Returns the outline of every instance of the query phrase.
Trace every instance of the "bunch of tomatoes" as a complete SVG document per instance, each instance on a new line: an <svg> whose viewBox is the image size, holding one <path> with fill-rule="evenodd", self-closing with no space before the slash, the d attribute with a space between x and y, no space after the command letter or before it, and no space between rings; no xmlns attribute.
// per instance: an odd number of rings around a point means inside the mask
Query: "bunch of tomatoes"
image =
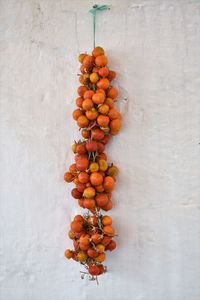
<svg viewBox="0 0 200 300"><path fill-rule="evenodd" d="M77 92L79 96L75 101L77 108L73 112L73 117L81 131L82 139L72 145L72 150L75 155L75 162L70 165L69 169L64 175L64 179L67 183L72 182L76 185L71 192L72 197L77 200L79 206L88 210L84 215L76 215L70 225L69 238L73 240L74 250L66 249L65 254L66 258L71 258L85 266L86 270L83 274L89 274L91 280L97 279L97 276L106 272L106 267L102 264L106 257L105 251L113 251L116 247L116 243L113 239L116 233L112 225L112 218L104 213L111 210L113 206L112 200L112 192L114 189L118 172L118 168L112 164L108 163L105 151L105 146L113 135L117 134L121 127L121 116L115 106L116 99L118 95L118 89L112 86L112 81L115 77L116 73L107 67L107 58L102 47L97 47L92 50L92 55L84 54L79 54L79 61L81 64L79 78L81 84L78 88Z"/></svg>

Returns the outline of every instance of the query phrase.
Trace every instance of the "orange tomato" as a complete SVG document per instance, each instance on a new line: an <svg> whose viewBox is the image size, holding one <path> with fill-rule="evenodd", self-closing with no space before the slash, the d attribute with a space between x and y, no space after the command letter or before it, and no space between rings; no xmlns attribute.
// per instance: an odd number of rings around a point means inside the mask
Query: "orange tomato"
<svg viewBox="0 0 200 300"><path fill-rule="evenodd" d="M104 190L104 188L102 184L101 185L95 186L95 190L99 193L102 193Z"/></svg>
<svg viewBox="0 0 200 300"><path fill-rule="evenodd" d="M74 110L72 115L74 120L76 120L77 121L79 117L83 115L83 111L79 109L75 109L77 110Z"/></svg>
<svg viewBox="0 0 200 300"><path fill-rule="evenodd" d="M69 259L73 257L73 252L69 249L67 249L64 254L66 258L68 258ZM98 256L98 253L97 254Z"/></svg>
<svg viewBox="0 0 200 300"><path fill-rule="evenodd" d="M80 86L79 88L78 86L77 92L80 97L82 97L86 91L88 89L84 86Z"/></svg>
<svg viewBox="0 0 200 300"><path fill-rule="evenodd" d="M112 241L106 246L106 250L113 251L116 247L116 242L114 240L110 240Z"/></svg>
<svg viewBox="0 0 200 300"><path fill-rule="evenodd" d="M96 192L94 188L93 187L89 187L85 189L83 195L83 197L88 198L93 198L95 196Z"/></svg>
<svg viewBox="0 0 200 300"><path fill-rule="evenodd" d="M83 60L82 64L83 64L85 68L91 68L94 64L94 57L89 55L86 55Z"/></svg>
<svg viewBox="0 0 200 300"><path fill-rule="evenodd" d="M97 119L98 115L98 111L94 108L90 109L92 110L86 111L86 116L89 120L93 121L93 120Z"/></svg>
<svg viewBox="0 0 200 300"><path fill-rule="evenodd" d="M74 239L75 237L75 232L71 230L68 232L68 235L70 239Z"/></svg>
<svg viewBox="0 0 200 300"><path fill-rule="evenodd" d="M101 242L104 246L107 246L111 241L110 237L106 236L104 236Z"/></svg>
<svg viewBox="0 0 200 300"><path fill-rule="evenodd" d="M89 247L89 245L85 245L85 244L79 242L79 248L82 250L86 251Z"/></svg>
<svg viewBox="0 0 200 300"><path fill-rule="evenodd" d="M101 77L107 77L109 74L109 69L107 67L104 67L100 68L98 72Z"/></svg>
<svg viewBox="0 0 200 300"><path fill-rule="evenodd" d="M73 181L74 184L77 185L80 183L77 177L75 177Z"/></svg>
<svg viewBox="0 0 200 300"><path fill-rule="evenodd" d="M97 73L98 73L99 69L99 68L95 66L94 68L93 66L92 72Z"/></svg>
<svg viewBox="0 0 200 300"><path fill-rule="evenodd" d="M93 140L88 140L86 143L86 148L88 152L96 152L97 150L97 142Z"/></svg>
<svg viewBox="0 0 200 300"><path fill-rule="evenodd" d="M121 127L121 120L119 119L115 119L111 121L110 124L111 134L114 135L118 134Z"/></svg>
<svg viewBox="0 0 200 300"><path fill-rule="evenodd" d="M84 222L84 218L80 215L77 215L74 217L74 221L79 222Z"/></svg>
<svg viewBox="0 0 200 300"><path fill-rule="evenodd" d="M82 197L82 193L80 192L79 192L77 188L73 188L75 189L72 189L71 193L72 197L76 199L80 199Z"/></svg>
<svg viewBox="0 0 200 300"><path fill-rule="evenodd" d="M109 106L107 104L103 104L98 108L98 112L101 114L107 114L109 111Z"/></svg>
<svg viewBox="0 0 200 300"><path fill-rule="evenodd" d="M104 152L105 146L104 144L98 141L97 144L97 150L98 154L102 154L100 153Z"/></svg>
<svg viewBox="0 0 200 300"><path fill-rule="evenodd" d="M81 97L80 97L76 98L75 102L76 100L76 104L79 108L83 108L82 107L83 98Z"/></svg>
<svg viewBox="0 0 200 300"><path fill-rule="evenodd" d="M89 164L89 160L85 157L79 156L81 157L77 158L76 164L76 168L80 171L84 171L88 169ZM86 182L81 182L84 183Z"/></svg>
<svg viewBox="0 0 200 300"><path fill-rule="evenodd" d="M103 93L99 92L97 93L95 93L92 97L92 99L93 103L97 104L100 105L98 104L103 104L105 99L105 95Z"/></svg>
<svg viewBox="0 0 200 300"><path fill-rule="evenodd" d="M109 200L106 194L105 193L103 194L98 194L95 199L97 204L97 206L102 207L103 207L107 204Z"/></svg>
<svg viewBox="0 0 200 300"><path fill-rule="evenodd" d="M87 117L83 115L82 115L78 117L77 122L77 123L80 128L84 128L88 126L89 125L89 121Z"/></svg>
<svg viewBox="0 0 200 300"><path fill-rule="evenodd" d="M110 139L110 135L106 134L102 140L100 141L104 144L107 144Z"/></svg>
<svg viewBox="0 0 200 300"><path fill-rule="evenodd" d="M103 236L97 233L96 233L91 236L91 240L96 244L99 244L101 241L103 237L101 237Z"/></svg>
<svg viewBox="0 0 200 300"><path fill-rule="evenodd" d="M114 100L111 98L106 98L105 103L106 104L110 107L108 108L113 108L114 106Z"/></svg>
<svg viewBox="0 0 200 300"><path fill-rule="evenodd" d="M102 140L103 139L105 135L104 131L100 129L97 127L93 128L92 129L91 134L92 138L96 141Z"/></svg>
<svg viewBox="0 0 200 300"><path fill-rule="evenodd" d="M100 253L95 259L95 261L101 263L105 260L106 256L104 252L102 253Z"/></svg>
<svg viewBox="0 0 200 300"><path fill-rule="evenodd" d="M82 199L78 199L78 203L80 207L85 208L84 205L84 198L80 198Z"/></svg>
<svg viewBox="0 0 200 300"><path fill-rule="evenodd" d="M106 56L104 55L100 55L95 58L95 63L98 67L102 67L106 66L106 65L108 61Z"/></svg>
<svg viewBox="0 0 200 300"><path fill-rule="evenodd" d="M112 218L106 215L104 216L103 216L101 220L103 225L105 226L108 225L112 225Z"/></svg>
<svg viewBox="0 0 200 300"><path fill-rule="evenodd" d="M115 231L113 227L111 225L107 225L103 227L103 229L104 233L110 236L114 236L115 235Z"/></svg>
<svg viewBox="0 0 200 300"><path fill-rule="evenodd" d="M95 58L96 57L100 55L103 55L104 53L104 49L102 47L98 46L94 48L92 52L92 54Z"/></svg>
<svg viewBox="0 0 200 300"><path fill-rule="evenodd" d="M85 99L90 98L91 99L94 94L94 91L92 90L86 90L84 93L83 98Z"/></svg>
<svg viewBox="0 0 200 300"><path fill-rule="evenodd" d="M69 182L73 181L74 177L74 175L69 172L66 172L64 175L64 180L69 183Z"/></svg>
<svg viewBox="0 0 200 300"><path fill-rule="evenodd" d="M109 200L109 202L103 207L101 208L105 211L108 211L112 209L113 205L111 200Z"/></svg>
<svg viewBox="0 0 200 300"><path fill-rule="evenodd" d="M114 181L113 177L109 176L106 176L104 179L103 185L106 192L112 192L115 186L115 179Z"/></svg>
<svg viewBox="0 0 200 300"><path fill-rule="evenodd" d="M94 199L86 198L85 198L83 202L85 208L90 209L94 208L95 206L95 200Z"/></svg>
<svg viewBox="0 0 200 300"><path fill-rule="evenodd" d="M88 245L90 244L90 236L88 234L84 234L80 237L79 241L81 244Z"/></svg>
<svg viewBox="0 0 200 300"><path fill-rule="evenodd" d="M107 127L110 121L109 117L108 116L100 115L99 115L97 119L97 123L100 125L98 126ZM80 116L79 118L81 118Z"/></svg>
<svg viewBox="0 0 200 300"><path fill-rule="evenodd" d="M83 53L79 55L78 59L80 63L82 63L84 58L88 55L85 53Z"/></svg>
<svg viewBox="0 0 200 300"><path fill-rule="evenodd" d="M88 268L89 275L90 273L92 276L96 276L100 274L100 271L99 266L95 265L90 265Z"/></svg>
<svg viewBox="0 0 200 300"><path fill-rule="evenodd" d="M82 183L87 183L89 180L89 174L86 172L80 172L78 176L78 180Z"/></svg>
<svg viewBox="0 0 200 300"><path fill-rule="evenodd" d="M93 186L96 186L102 184L103 181L103 177L101 173L97 172L93 172L90 176L90 181Z"/></svg>
<svg viewBox="0 0 200 300"><path fill-rule="evenodd" d="M106 78L102 78L104 79L100 79L97 83L97 87L100 89L104 89L103 90L109 89L108 88L110 84L110 81Z"/></svg>
<svg viewBox="0 0 200 300"><path fill-rule="evenodd" d="M108 115L111 120L118 119L122 118L121 117L121 115L115 108L111 108L109 111Z"/></svg>
<svg viewBox="0 0 200 300"><path fill-rule="evenodd" d="M87 111L91 110L94 106L94 105L93 101L89 98L85 99L82 103L82 108Z"/></svg>
<svg viewBox="0 0 200 300"><path fill-rule="evenodd" d="M84 128L81 132L82 137L86 139L90 138L90 130L85 129Z"/></svg>
<svg viewBox="0 0 200 300"><path fill-rule="evenodd" d="M88 257L94 258L98 256L98 252L92 248L88 248L87 253Z"/></svg>
<svg viewBox="0 0 200 300"><path fill-rule="evenodd" d="M109 70L108 78L111 82L116 76L116 72L115 71Z"/></svg>
<svg viewBox="0 0 200 300"><path fill-rule="evenodd" d="M71 230L75 232L81 232L83 230L83 226L82 222L72 221L71 224Z"/></svg>
<svg viewBox="0 0 200 300"><path fill-rule="evenodd" d="M114 87L111 87L107 93L107 97L110 98L115 99L118 95L118 89Z"/></svg>
<svg viewBox="0 0 200 300"><path fill-rule="evenodd" d="M86 149L85 142L81 142L81 143L76 144L76 153L79 154L86 154L87 153Z"/></svg>

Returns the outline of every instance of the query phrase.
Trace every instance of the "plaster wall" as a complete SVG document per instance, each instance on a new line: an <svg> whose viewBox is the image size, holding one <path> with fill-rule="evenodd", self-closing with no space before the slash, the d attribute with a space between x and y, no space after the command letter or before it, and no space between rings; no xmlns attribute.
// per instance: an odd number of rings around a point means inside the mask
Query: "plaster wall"
<svg viewBox="0 0 200 300"><path fill-rule="evenodd" d="M196 0L122 0L102 0L99 4L111 4L111 10L97 15L97 44L105 47L111 68L117 71L118 76L115 83L120 89L118 106L123 116L123 127L120 134L111 141L107 148L108 158L120 167L120 172L113 198L115 206L111 213L118 233L118 250L108 254L107 263L109 272L100 278L100 285L80 279L78 263L64 260L63 253L66 248L71 247L71 241L67 239L67 230L72 217L80 211L70 194L71 186L63 183L63 174L73 159L71 148L74 138L79 137L77 127L71 116L78 85L78 53L92 50L92 18L87 11L96 1L42 0L0 0L1 27L0 32L0 79L1 117L0 140L1 144L0 189L1 202L0 213L1 234L0 239L0 300L171 300L200 300L200 214L199 206L200 190L199 186L200 168L199 160L200 72L200 2Z"/></svg>

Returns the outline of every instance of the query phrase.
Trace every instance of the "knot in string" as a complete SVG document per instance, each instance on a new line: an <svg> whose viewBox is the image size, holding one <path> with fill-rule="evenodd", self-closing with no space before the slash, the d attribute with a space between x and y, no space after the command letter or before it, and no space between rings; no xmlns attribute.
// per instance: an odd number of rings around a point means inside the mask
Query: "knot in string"
<svg viewBox="0 0 200 300"><path fill-rule="evenodd" d="M93 16L93 45L95 49L96 30L96 15L97 11L101 11L110 9L108 5L99 5L95 4L89 11Z"/></svg>

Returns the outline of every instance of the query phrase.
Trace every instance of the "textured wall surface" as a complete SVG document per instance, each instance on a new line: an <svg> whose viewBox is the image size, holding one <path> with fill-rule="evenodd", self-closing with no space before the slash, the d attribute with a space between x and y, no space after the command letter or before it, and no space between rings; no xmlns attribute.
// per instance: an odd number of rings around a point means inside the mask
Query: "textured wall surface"
<svg viewBox="0 0 200 300"><path fill-rule="evenodd" d="M115 206L111 213L118 232L118 251L108 254L107 263L109 272L100 278L100 284L80 280L80 266L72 261L65 261L63 251L72 244L66 237L70 221L79 210L70 194L71 187L63 183L63 174L73 158L70 145L79 132L71 116L76 95L78 66L77 55L83 51L92 51L92 18L87 11L96 1L44 0L0 0L1 25L0 32L0 74L1 122L0 135L1 139L0 194L1 198L0 219L0 300L113 300L200 300L200 294L200 190L199 186L200 168L199 159L200 107L199 103L200 87L200 0L122 0L99 2L112 5L111 10L98 15L97 40L106 50L111 68L118 72L116 83L121 91L118 103L123 116L123 128L120 134L113 139L107 148L108 156L121 170L113 197Z"/></svg>

